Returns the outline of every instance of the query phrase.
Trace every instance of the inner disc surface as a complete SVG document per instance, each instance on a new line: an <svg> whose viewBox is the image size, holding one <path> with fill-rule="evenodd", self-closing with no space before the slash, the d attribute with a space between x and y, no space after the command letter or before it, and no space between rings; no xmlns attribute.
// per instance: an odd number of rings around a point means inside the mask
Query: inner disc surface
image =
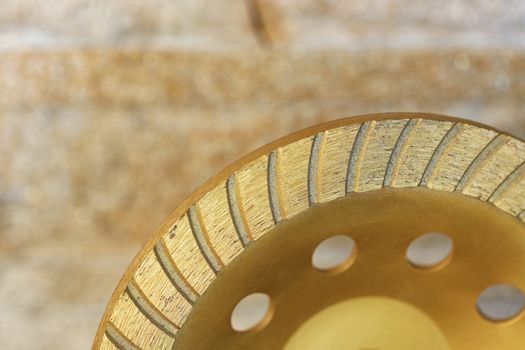
<svg viewBox="0 0 525 350"><path fill-rule="evenodd" d="M321 349L342 350L378 350L382 349L395 350L420 349L431 350L450 350L446 339L441 331L429 317L412 305L395 299L382 297L357 297L333 305L319 312L305 322L292 336L283 350L317 350Z"/></svg>

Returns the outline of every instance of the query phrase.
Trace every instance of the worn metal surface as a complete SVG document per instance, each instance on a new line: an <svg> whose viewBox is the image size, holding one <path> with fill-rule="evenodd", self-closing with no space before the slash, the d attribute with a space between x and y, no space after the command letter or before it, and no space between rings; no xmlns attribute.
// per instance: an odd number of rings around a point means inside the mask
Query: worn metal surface
<svg viewBox="0 0 525 350"><path fill-rule="evenodd" d="M355 277L361 284L346 282L353 286L350 295L377 294L396 297L415 303L439 323L452 347L459 349L471 346L481 349L496 349L503 343L507 349L520 349L525 344L522 335L525 320L517 322L505 332L478 317L474 307L476 294L482 286L502 279L525 290L525 280L520 278L523 268L523 223L525 179L521 171L525 156L525 142L487 127L437 115L400 113L345 119L324 124L298 132L261 148L222 171L184 201L155 233L130 266L112 298L100 327L94 347L98 349L131 348L153 349L174 347L207 349L212 344L221 344L226 348L266 348L282 345L288 335L318 306L348 295L332 281L333 294L326 292L327 301L307 302L313 275L304 276L310 283L304 286L292 279L285 279L301 291L290 296L306 302L293 308L285 302L275 307L289 307L289 313L268 327L268 333L259 333L252 338L235 336L229 329L228 307L241 295L256 291L255 287L282 295L288 288L279 276L301 276L287 270L286 260L292 270L308 268L308 261L295 255L310 254L319 236L331 234L321 228L335 226L328 231L340 232L352 222L355 227L366 227L353 233L357 241L373 241L373 231L379 241L392 230L391 247L377 242L375 255L380 256L391 249L400 250L416 235L435 224L454 237L461 249L450 275L434 280L428 275L415 285L409 283L411 266L401 258L382 267L391 274L399 274L396 284L379 270L371 278L371 263ZM452 290L461 286L465 291L448 311L426 294L439 287L444 294L446 286ZM251 232L250 243L259 239L264 243L243 244L243 231L235 224L237 216L242 218L244 230ZM462 329L469 329L470 338L453 331L459 326L449 318L462 313ZM273 259L284 259L279 271L264 268L266 259ZM235 201L228 200L228 183L233 175L239 182L233 189ZM509 235L493 253L485 251L496 244L500 230ZM322 211L325 219L307 220L318 211ZM499 138L506 140L498 147L489 146ZM487 272L490 264L492 272L473 277L480 271ZM461 255L470 240L472 248ZM240 262L251 257L251 262L243 266ZM496 266L495 261L504 261L505 267ZM195 291L195 298L189 298L189 289ZM371 287L366 278L375 280ZM157 253L164 251L168 259ZM265 240L266 233L274 239ZM384 209L383 215L374 211Z"/></svg>

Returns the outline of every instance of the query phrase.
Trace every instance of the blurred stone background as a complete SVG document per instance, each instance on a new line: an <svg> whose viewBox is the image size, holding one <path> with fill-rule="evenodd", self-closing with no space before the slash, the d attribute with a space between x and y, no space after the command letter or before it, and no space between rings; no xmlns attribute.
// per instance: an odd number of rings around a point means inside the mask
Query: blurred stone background
<svg viewBox="0 0 525 350"><path fill-rule="evenodd" d="M525 137L525 1L395 1L391 0L351 1L234 0L228 1L180 0L125 1L79 0L36 1L30 0L0 0L0 342L2 349L89 349L105 305L123 272L147 236L180 201L206 179L238 157L284 134L319 122L357 114L387 111L423 111L450 114L484 122Z"/></svg>

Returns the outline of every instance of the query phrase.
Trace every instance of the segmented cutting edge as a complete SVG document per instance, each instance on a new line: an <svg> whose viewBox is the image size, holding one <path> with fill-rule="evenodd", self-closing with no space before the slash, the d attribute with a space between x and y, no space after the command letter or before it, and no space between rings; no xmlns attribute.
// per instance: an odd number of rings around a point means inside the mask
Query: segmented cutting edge
<svg viewBox="0 0 525 350"><path fill-rule="evenodd" d="M219 273L253 241L258 239L281 221L292 217L319 203L331 201L354 192L374 191L386 187L398 188L423 187L441 191L459 192L489 203L525 222L525 143L510 136L464 121L437 115L400 113L344 119L307 129L270 144L242 159L212 179L182 204L152 237L149 243L131 264L112 297L100 326L93 349L171 349L176 332L182 327L196 300L203 294Z"/></svg>

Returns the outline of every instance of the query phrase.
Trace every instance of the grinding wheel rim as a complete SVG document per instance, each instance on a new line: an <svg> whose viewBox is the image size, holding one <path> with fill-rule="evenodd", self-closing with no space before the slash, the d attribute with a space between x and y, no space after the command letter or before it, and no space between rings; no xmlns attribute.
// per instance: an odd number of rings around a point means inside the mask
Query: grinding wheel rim
<svg viewBox="0 0 525 350"><path fill-rule="evenodd" d="M183 202L155 232L131 264L113 294L100 325L93 345L94 349L119 349L175 348L174 339L192 310L193 305L215 279L217 274L243 253L245 248L285 221L319 204L332 201L353 193L364 193L385 188L426 188L436 191L454 192L488 203L523 222L525 202L521 192L525 144L514 137L477 123L441 115L418 113L387 113L348 118L315 126L284 137L257 150L228 167L207 182ZM480 178L488 163L486 159L500 159L499 153L506 147L511 148L509 157L491 182ZM243 191L254 183L259 186L254 191L256 200L266 199L262 221L260 212L248 213L246 201L251 201ZM325 164L331 149L338 149L343 157L332 161L339 164L339 173ZM298 172L301 180L299 186L286 187L287 170ZM193 246L176 246L170 241L179 236L185 236L184 241ZM283 170L283 159L287 158L295 166ZM458 152L452 163L445 157L454 150ZM373 154L375 167L365 167L366 162ZM324 176L332 170L331 177L340 177L323 183ZM229 214L218 217L216 207ZM217 222L220 227L210 224L210 220Z"/></svg>

